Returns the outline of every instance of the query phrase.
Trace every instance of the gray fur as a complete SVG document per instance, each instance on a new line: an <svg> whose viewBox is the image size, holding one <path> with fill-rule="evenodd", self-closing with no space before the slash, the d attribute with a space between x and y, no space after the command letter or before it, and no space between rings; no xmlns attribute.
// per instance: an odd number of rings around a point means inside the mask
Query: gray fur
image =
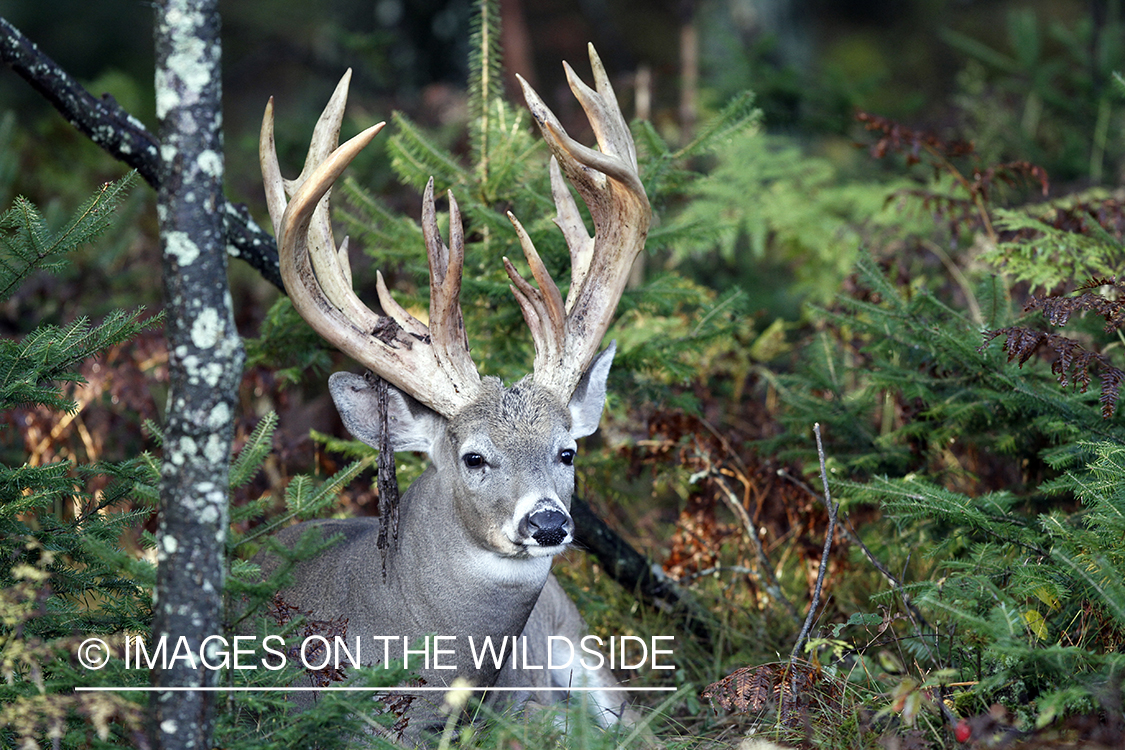
<svg viewBox="0 0 1125 750"><path fill-rule="evenodd" d="M429 685L447 685L460 676L479 686L498 684L536 688L591 682L605 686L614 685L611 673L564 675L543 670L513 671L507 663L502 674L490 661L476 671L468 647L468 638L529 636L529 655L541 654L551 633L580 639L585 627L572 603L550 575L551 558L572 541L573 523L568 513L574 486L574 469L561 458L562 451L576 448L575 439L593 433L604 406L607 376L614 352L612 345L593 361L568 405L529 378L507 388L494 378L484 379L479 397L448 421L393 388L388 422L395 450L425 450L433 463L401 498L398 543L387 556L385 581L377 542L379 518L314 521L284 530L277 539L290 545L310 526L319 526L327 537L342 533L344 541L297 568L297 582L282 594L285 600L320 619L347 618L348 640L361 636L365 664L382 662L382 645L371 636L420 638L427 633L455 637L456 656L444 657L456 670L419 670ZM357 438L378 448L379 434L374 392L362 377L339 372L330 379L331 392L347 428ZM565 513L565 539L544 547L529 533L528 516L543 509ZM441 718L433 704L414 711L411 724L415 731ZM276 568L276 559L261 559L265 574ZM466 465L466 454L480 455L481 466ZM605 713L603 724L615 719Z"/></svg>

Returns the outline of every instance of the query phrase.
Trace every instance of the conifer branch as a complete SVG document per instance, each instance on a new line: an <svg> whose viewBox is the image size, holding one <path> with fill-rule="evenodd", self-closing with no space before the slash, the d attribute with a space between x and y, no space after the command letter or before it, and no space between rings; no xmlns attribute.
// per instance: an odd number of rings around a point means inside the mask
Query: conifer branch
<svg viewBox="0 0 1125 750"><path fill-rule="evenodd" d="M500 12L498 0L480 0L475 14L472 18L469 48L469 93L470 135L477 178L482 185L488 182L490 163L490 135L494 126L491 110L493 103L503 98L503 88L501 80L502 62Z"/></svg>
<svg viewBox="0 0 1125 750"><path fill-rule="evenodd" d="M161 188L160 142L138 120L127 112L108 93L99 99L90 94L61 67L4 18L0 16L0 59L50 103L71 125L114 158L136 170L146 182L156 190ZM223 226L228 253L245 261L273 285L284 291L280 277L275 240L253 221L245 205L232 203L220 196L219 211L223 218Z"/></svg>
<svg viewBox="0 0 1125 750"><path fill-rule="evenodd" d="M0 300L6 300L36 270L52 271L65 263L64 257L77 247L93 240L111 224L112 218L120 203L135 183L135 172L117 181L106 183L78 209L60 230L52 232L42 212L24 197L17 197L12 207L0 216Z"/></svg>

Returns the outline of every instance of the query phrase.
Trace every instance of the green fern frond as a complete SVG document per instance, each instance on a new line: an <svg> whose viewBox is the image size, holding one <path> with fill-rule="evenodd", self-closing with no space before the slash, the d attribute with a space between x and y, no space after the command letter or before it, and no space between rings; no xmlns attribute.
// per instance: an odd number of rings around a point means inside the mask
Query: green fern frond
<svg viewBox="0 0 1125 750"><path fill-rule="evenodd" d="M1092 220L1087 223L1088 234L1057 228L1039 217L1022 210L996 210L995 227L1015 236L1016 240L1000 243L983 254L983 259L1001 269L1014 280L1028 282L1036 289L1054 289L1060 285L1102 276L1125 265L1125 245Z"/></svg>

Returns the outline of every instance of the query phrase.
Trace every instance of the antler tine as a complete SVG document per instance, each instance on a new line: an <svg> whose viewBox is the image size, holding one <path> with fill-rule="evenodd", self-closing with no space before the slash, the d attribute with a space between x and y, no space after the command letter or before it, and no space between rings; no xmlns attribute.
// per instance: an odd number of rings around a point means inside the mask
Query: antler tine
<svg viewBox="0 0 1125 750"><path fill-rule="evenodd" d="M517 299L536 344L536 372L542 367L557 368L562 366L565 349L566 314L561 295L556 284L550 276L525 229L512 213L508 211L507 216L513 225L539 288L532 287L518 272L507 257L503 258L504 267L513 283L510 288Z"/></svg>
<svg viewBox="0 0 1125 750"><path fill-rule="evenodd" d="M571 256L571 283L565 305L565 315L559 315L553 300L559 294L525 232L510 215L540 290L534 290L509 264L505 264L536 345L535 380L569 397L597 351L627 281L632 264L643 246L651 219L651 209L638 173L635 145L599 56L590 44L589 51L596 89L592 89L580 80L568 64L565 68L570 86L592 125L600 151L574 141L535 91L520 77L528 108L534 116L552 154L550 172L557 213L555 221L564 234ZM590 238L563 175L575 188L589 208L596 234Z"/></svg>
<svg viewBox="0 0 1125 750"><path fill-rule="evenodd" d="M277 234L286 205L285 197L291 197L307 180L316 166L322 164L337 147L352 72L350 67L342 77L316 123L302 172L295 180L283 179L277 160L273 129L273 99L268 102L259 145L271 220ZM336 306L346 305L351 287L350 266L346 252L346 238L338 253L334 242L326 194L321 210L315 212L310 226L309 243L318 251L313 253L313 262L319 275L323 276L325 293Z"/></svg>
<svg viewBox="0 0 1125 750"><path fill-rule="evenodd" d="M450 213L450 245L446 246L442 241L437 225L433 191L433 177L427 183L423 198L422 226L429 262L431 282L429 331L439 364L452 369L450 373L458 379L479 378L474 364L468 354L469 346L459 299L462 282L464 255L464 235L458 205L451 191L447 193Z"/></svg>
<svg viewBox="0 0 1125 750"><path fill-rule="evenodd" d="M318 333L337 348L441 414L451 417L474 397L481 382L469 356L457 297L460 287L461 261L431 255L432 306L439 322L436 336L392 299L381 274L377 274L377 291L387 317L372 312L353 294L346 238L338 250L332 237L328 200L331 188L347 166L384 126L384 122L373 126L336 148L350 70L344 77L317 124L304 169L296 181L282 179L274 147L272 101L267 107L262 128L260 154L268 204L278 240L282 280L295 308ZM459 340L448 337L450 321L462 331ZM459 251L463 256L463 240L454 242ZM429 211L434 211L430 188Z"/></svg>
<svg viewBox="0 0 1125 750"><path fill-rule="evenodd" d="M553 197L558 211L554 221L564 234L571 256L571 290L581 289L582 283L589 269L595 246L594 238L589 235L576 203L564 179L556 157L552 155L549 168ZM568 312L577 296L568 294Z"/></svg>

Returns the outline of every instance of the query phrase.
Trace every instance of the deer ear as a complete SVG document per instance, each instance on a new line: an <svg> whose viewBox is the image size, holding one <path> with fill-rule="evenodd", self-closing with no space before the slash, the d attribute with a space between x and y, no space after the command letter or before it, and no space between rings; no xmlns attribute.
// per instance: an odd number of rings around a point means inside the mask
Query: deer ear
<svg viewBox="0 0 1125 750"><path fill-rule="evenodd" d="M329 377L330 392L346 428L353 437L376 449L380 448L380 420L377 392L364 376L339 371ZM393 386L388 385L387 422L394 451L419 451L429 453L444 423L443 418L416 400Z"/></svg>
<svg viewBox="0 0 1125 750"><path fill-rule="evenodd" d="M568 404L572 422L571 435L576 439L590 435L597 430L605 403L607 378L615 353L615 341L611 341L610 345L595 358L579 382Z"/></svg>

